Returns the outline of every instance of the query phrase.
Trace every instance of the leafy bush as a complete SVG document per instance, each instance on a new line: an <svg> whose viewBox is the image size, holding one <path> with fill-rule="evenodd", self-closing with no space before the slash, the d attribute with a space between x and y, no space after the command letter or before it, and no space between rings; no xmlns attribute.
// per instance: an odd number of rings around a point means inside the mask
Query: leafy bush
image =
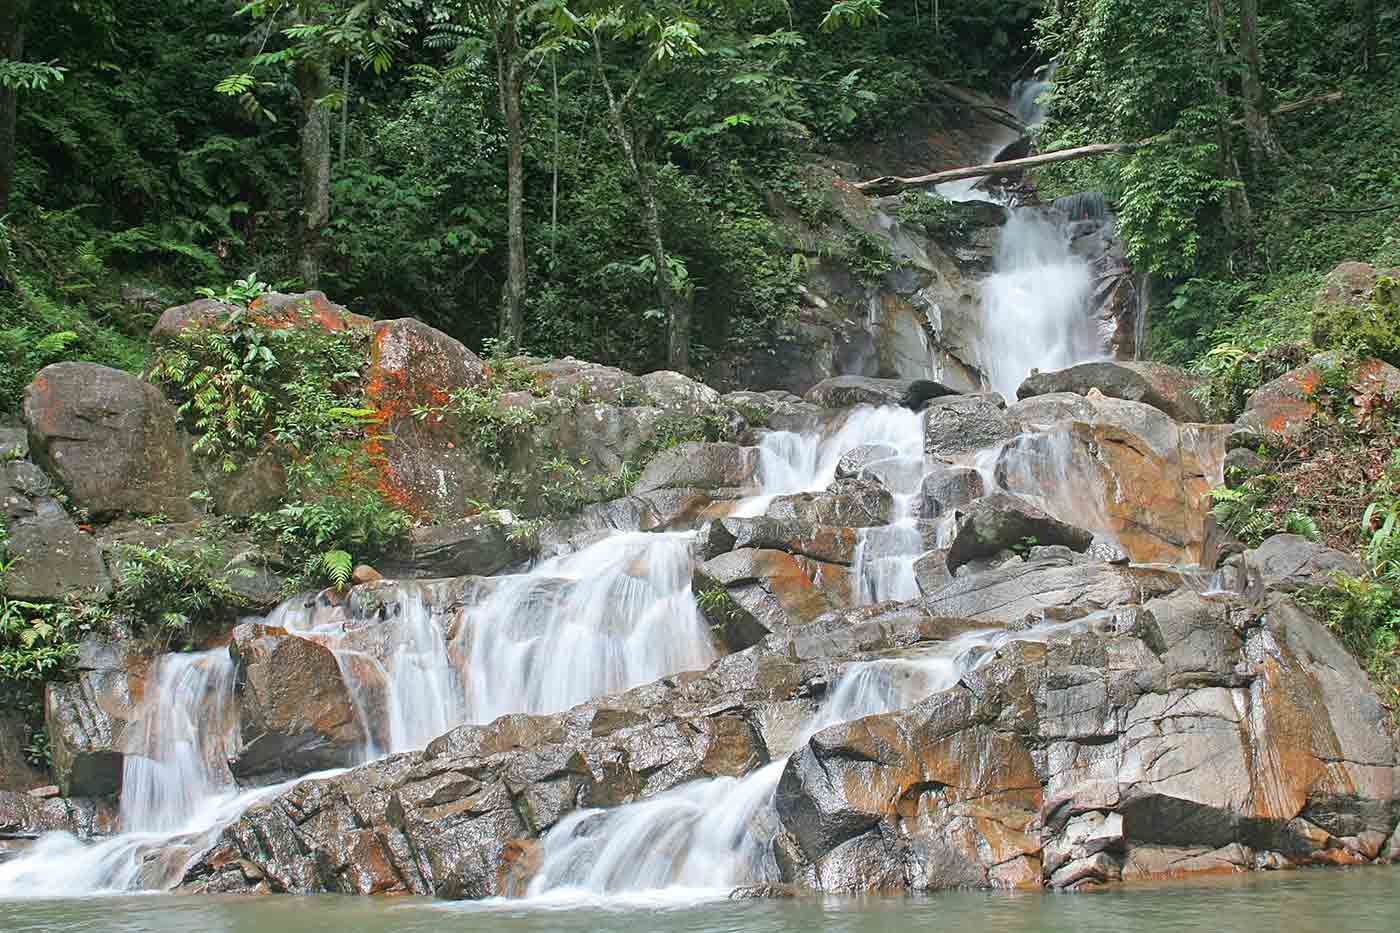
<svg viewBox="0 0 1400 933"><path fill-rule="evenodd" d="M1397 283L1383 275L1376 281L1374 299L1366 304L1354 303L1318 308L1314 314L1312 336L1314 344L1321 349L1339 350L1359 358L1378 358L1393 365L1400 365L1400 304L1397 300Z"/></svg>
<svg viewBox="0 0 1400 933"><path fill-rule="evenodd" d="M234 577L252 574L247 568L230 567L224 554L214 542L204 541L192 546L176 544L153 547L122 545L116 551L118 570L115 590L110 601L110 607L128 620L136 633L167 643L180 639L189 641L196 627L226 624L235 620L248 603L232 584Z"/></svg>
<svg viewBox="0 0 1400 933"><path fill-rule="evenodd" d="M271 326L244 309L237 310L228 321L210 326L190 326L159 352L149 378L165 387L178 403L178 412L195 437L194 449L201 457L218 462L226 473L236 470L241 460L259 450L269 438L299 454L341 435L356 432L371 412L364 408L360 377L367 362L366 337L353 331L329 331L311 319L310 308L299 308L296 327Z"/></svg>

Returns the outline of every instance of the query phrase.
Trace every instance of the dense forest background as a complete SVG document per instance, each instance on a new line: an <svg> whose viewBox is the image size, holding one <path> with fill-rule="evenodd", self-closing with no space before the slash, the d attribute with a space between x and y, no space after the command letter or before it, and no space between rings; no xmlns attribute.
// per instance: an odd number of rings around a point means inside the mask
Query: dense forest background
<svg viewBox="0 0 1400 933"><path fill-rule="evenodd" d="M145 365L145 335L161 307L250 276L287 291L313 286L367 315L415 315L478 348L497 337L541 354L571 354L642 371L679 362L701 372L721 352L779 340L794 318L804 266L771 219L772 195L794 190L801 165L857 142L879 142L931 107L955 106L929 89L939 81L1004 97L1011 83L1055 59L1059 70L1038 147L1156 139L1132 154L1063 164L1034 178L1044 196L1101 189L1117 207L1135 264L1154 275L1151 354L1187 364L1222 342L1256 350L1305 335L1308 305L1322 273L1343 258L1400 263L1400 87L1395 66L1400 10L1373 0L767 0L567 3L562 0L7 0L0 14L0 370L0 411L13 411L33 371L59 358L81 358L135 370ZM1338 90L1343 98L1271 117L1276 108Z"/></svg>

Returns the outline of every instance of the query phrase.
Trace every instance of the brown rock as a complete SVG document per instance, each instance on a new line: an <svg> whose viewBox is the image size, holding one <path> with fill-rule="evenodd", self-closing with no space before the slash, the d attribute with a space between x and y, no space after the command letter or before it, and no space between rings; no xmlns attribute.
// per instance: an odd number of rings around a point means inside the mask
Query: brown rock
<svg viewBox="0 0 1400 933"><path fill-rule="evenodd" d="M127 373L90 363L64 362L43 368L26 390L23 411L34 459L61 482L74 506L99 519L122 514L149 515L163 514L174 520L186 520L194 514L189 498L194 485L186 450L178 432L174 410L155 387Z"/></svg>
<svg viewBox="0 0 1400 933"><path fill-rule="evenodd" d="M1205 420L1204 412L1192 391L1203 384L1203 380L1174 367L1159 363L1122 361L1098 361L1077 365L1063 370L1038 373L1025 380L1017 390L1018 400L1054 393L1070 392L1083 396L1096 387L1104 396L1149 404L1180 422L1201 422Z"/></svg>

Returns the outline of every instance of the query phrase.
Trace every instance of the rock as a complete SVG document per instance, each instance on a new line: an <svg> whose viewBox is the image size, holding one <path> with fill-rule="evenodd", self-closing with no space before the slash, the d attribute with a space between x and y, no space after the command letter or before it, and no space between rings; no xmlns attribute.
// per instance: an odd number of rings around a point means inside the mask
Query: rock
<svg viewBox="0 0 1400 933"><path fill-rule="evenodd" d="M931 400L948 396L962 394L958 390L951 388L933 380L923 379L917 379L912 381L899 401L900 406L915 411L922 411Z"/></svg>
<svg viewBox="0 0 1400 933"><path fill-rule="evenodd" d="M51 832L66 832L84 839L113 832L117 824L117 815L114 808L106 801L80 798L57 798L41 799L26 793L0 790L0 838L11 837L34 839Z"/></svg>
<svg viewBox="0 0 1400 933"><path fill-rule="evenodd" d="M783 521L794 521L807 525L830 525L857 528L884 525L893 520L894 510L893 496L881 483L868 479L844 479L835 481L823 491L815 493L801 493L776 497L770 503L765 513L767 517Z"/></svg>
<svg viewBox="0 0 1400 933"><path fill-rule="evenodd" d="M34 767L28 759L25 749L31 739L30 730L25 717L19 711L0 711L0 793L11 791L27 791L47 784L48 778L46 773Z"/></svg>
<svg viewBox="0 0 1400 933"><path fill-rule="evenodd" d="M320 326L329 331L355 331L366 332L376 325L370 318L347 311L345 307L330 301L324 293L319 291L309 291L304 293L286 294L268 291L252 301L248 306L248 312L258 322L275 327L297 327L309 322Z"/></svg>
<svg viewBox="0 0 1400 933"><path fill-rule="evenodd" d="M958 579L924 597L919 605L935 615L1017 622L1028 617L1040 618L1050 611L1062 618L1072 618L1115 607L1140 604L1143 600L1173 591L1180 583L1180 577L1174 572L1145 568L1127 568L1098 563L1067 562L1061 559L1044 559L1033 561L1018 561L999 569Z"/></svg>
<svg viewBox="0 0 1400 933"><path fill-rule="evenodd" d="M156 344L173 339L190 327L204 328L221 326L239 310L234 306L211 298L201 298L187 304L171 307L164 311L152 329L149 336L152 343Z"/></svg>
<svg viewBox="0 0 1400 933"><path fill-rule="evenodd" d="M825 408L843 408L862 404L874 406L891 406L900 405L910 391L913 381L900 379L880 379L862 376L842 375L822 380L805 394L805 400Z"/></svg>
<svg viewBox="0 0 1400 933"><path fill-rule="evenodd" d="M709 670L666 679L548 716L509 715L488 724L461 726L431 743L425 751L390 756L333 778L303 781L254 806L226 828L186 872L180 891L411 893L449 898L501 896L529 879L538 839L579 807L613 807L660 794L694 780L747 773L792 750L779 723L809 717L833 663L923 647L968 631L969 625L906 610L897 614L863 610L818 625L801 639L758 646L717 661Z"/></svg>
<svg viewBox="0 0 1400 933"><path fill-rule="evenodd" d="M0 427L0 462L27 459L29 452L27 432L24 428Z"/></svg>
<svg viewBox="0 0 1400 933"><path fill-rule="evenodd" d="M88 653L103 665L97 669L80 670L71 682L49 682L46 688L45 720L51 753L54 777L66 796L105 797L120 792L125 756L140 727L140 702L144 692L146 664L124 651L113 654Z"/></svg>
<svg viewBox="0 0 1400 933"><path fill-rule="evenodd" d="M1086 551L1093 539L1092 533L1058 520L1026 501L1004 493L999 493L975 500L963 510L947 554L947 566L954 572L959 566L977 558L988 557L1032 539L1036 545L1064 545L1076 551Z"/></svg>
<svg viewBox="0 0 1400 933"><path fill-rule="evenodd" d="M1255 390L1235 425L1247 438L1261 438L1270 434L1293 436L1301 432L1318 412L1313 396L1322 380L1324 367L1340 363L1339 358L1329 354L1318 354L1307 364L1282 375ZM1368 359L1347 366L1347 381L1361 392L1400 393L1400 369L1376 359Z"/></svg>
<svg viewBox="0 0 1400 933"><path fill-rule="evenodd" d="M822 890L874 890L890 884L913 891L955 886L997 886L1013 879L1059 887L1196 872L1232 871L1261 864L1330 864L1363 862L1393 822L1395 749L1381 727L1385 715L1356 664L1320 622L1275 596L1264 618L1241 616L1242 606L1185 593L1152 603L1144 618L1050 635L1045 643L1007 644L953 687L903 711L843 723L819 732L787 762L775 800L784 831L793 841L784 861L783 880Z"/></svg>
<svg viewBox="0 0 1400 933"><path fill-rule="evenodd" d="M330 648L280 629L249 622L234 630L230 649L239 666L240 745L232 768L239 777L272 772L304 773L354 764L362 754L369 736L343 679L339 663ZM387 724L387 684L381 680L378 692L363 699L367 707L381 714L368 717L371 722Z"/></svg>
<svg viewBox="0 0 1400 933"><path fill-rule="evenodd" d="M939 590L953 580L953 576L947 564L947 549L935 549L925 553L916 560L914 566L915 579L921 594L928 595Z"/></svg>
<svg viewBox="0 0 1400 933"><path fill-rule="evenodd" d="M1175 420L1183 422L1202 422L1206 420L1203 409L1192 393L1204 380L1173 367L1158 362L1098 361L1076 365L1064 370L1037 373L1023 382L1017 391L1018 399L1063 392L1085 395L1092 389L1098 389L1104 396L1148 404L1162 411Z"/></svg>
<svg viewBox="0 0 1400 933"><path fill-rule="evenodd" d="M668 488L692 488L706 490L737 489L751 484L758 464L758 449L730 443L689 442L661 452L649 464L631 490L632 495Z"/></svg>
<svg viewBox="0 0 1400 933"><path fill-rule="evenodd" d="M525 541L513 541L510 530L518 522L510 512L497 511L447 523L414 527L410 530L403 541L388 552L379 562L381 572L391 578L434 578L495 574L526 559L530 555Z"/></svg>
<svg viewBox="0 0 1400 933"><path fill-rule="evenodd" d="M365 564L360 564L353 569L351 577L351 584L355 586L379 581L384 579L383 575L373 567Z"/></svg>
<svg viewBox="0 0 1400 933"><path fill-rule="evenodd" d="M1226 560L1235 555L1243 554L1247 549L1243 542L1221 525L1213 513L1207 513L1204 523L1204 529L1198 562L1203 569L1209 571L1217 570Z"/></svg>
<svg viewBox="0 0 1400 933"><path fill-rule="evenodd" d="M1113 539L1134 560L1146 562L1195 562L1203 539L1206 493L1223 480L1224 442L1229 426L1179 425L1160 410L1141 403L1108 398L1093 392L1081 401L1090 409L1076 413L1075 420L1055 423L1039 433L1028 434L1005 446L996 464L997 483L1010 492L1034 497L1048 512Z"/></svg>
<svg viewBox="0 0 1400 933"><path fill-rule="evenodd" d="M1327 274L1316 296L1312 313L1312 339L1314 346L1330 349L1336 347L1346 335L1347 322L1337 320L1340 316L1351 315L1355 324L1372 315L1385 315L1387 306L1395 302L1395 291L1393 283L1388 289L1377 287L1381 280L1400 281L1400 268L1379 270L1367 263L1349 261L1340 264Z"/></svg>
<svg viewBox="0 0 1400 933"><path fill-rule="evenodd" d="M721 410L720 396L717 391L680 373L669 371L657 371L642 376L640 380L644 392L651 405L671 413L686 416L718 415Z"/></svg>
<svg viewBox="0 0 1400 933"><path fill-rule="evenodd" d="M376 323L372 332L370 364L366 374L366 405L376 411L379 425L369 450L381 473L380 487L392 502L412 513L441 520L464 516L470 511L469 501L489 486L491 472L459 438L454 425L445 420L416 418L414 409L445 405L453 390L479 385L488 378L488 369L478 357L453 338L413 318Z"/></svg>
<svg viewBox="0 0 1400 933"><path fill-rule="evenodd" d="M934 517L968 504L985 494L985 486L982 476L977 470L967 467L933 464L922 482L923 514L928 517Z"/></svg>
<svg viewBox="0 0 1400 933"><path fill-rule="evenodd" d="M287 478L283 455L276 451L263 451L242 462L234 472L225 472L219 462L206 464L201 472L210 493L214 511L221 516L246 517L262 512L273 511L280 507L287 494Z"/></svg>
<svg viewBox="0 0 1400 933"><path fill-rule="evenodd" d="M155 524L138 520L117 520L96 530L94 536L114 581L120 580L127 547L159 549L184 557L198 554L201 560L209 559L211 571L219 571L234 592L248 601L246 609L266 612L281 602L285 580L269 563L269 558L248 534L233 532L221 526L197 522Z"/></svg>
<svg viewBox="0 0 1400 933"><path fill-rule="evenodd" d="M1224 475L1225 485L1229 488L1237 488L1249 478L1263 472L1267 466L1266 461L1256 452L1246 447L1237 447L1227 451L1224 461Z"/></svg>
<svg viewBox="0 0 1400 933"><path fill-rule="evenodd" d="M838 461L835 473L836 478L859 478L869 466L879 461L899 456L899 450L892 445L883 443L872 443L858 446L844 453Z"/></svg>
<svg viewBox="0 0 1400 933"><path fill-rule="evenodd" d="M1007 408L1007 415L1030 428L1045 430L1061 422L1074 421L1095 422L1098 409L1094 401L1071 392L1064 392L1035 396L1019 400Z"/></svg>
<svg viewBox="0 0 1400 933"><path fill-rule="evenodd" d="M730 600L720 619L710 619L723 627L726 644L732 650L744 648L775 632L785 637L795 628L806 625L831 610L849 607L853 601L853 585L847 567L771 549L744 548L726 553L707 561L696 570L694 588L698 594L724 589Z"/></svg>
<svg viewBox="0 0 1400 933"><path fill-rule="evenodd" d="M99 547L93 537L80 531L56 499L50 495L50 482L40 469L27 461L12 460L0 463L0 520L8 524L7 553L12 563L0 579L4 595L20 600L56 601L74 597L103 597L111 591L111 583Z"/></svg>
<svg viewBox="0 0 1400 933"><path fill-rule="evenodd" d="M1014 438L1021 433L1021 426L1008 416L998 396L968 395L934 399L924 411L925 453L932 457L945 457L987 449Z"/></svg>
<svg viewBox="0 0 1400 933"><path fill-rule="evenodd" d="M174 410L156 388L127 373L90 363L63 362L43 368L26 390L23 409L34 459L62 484L73 505L98 519L124 514L168 516L172 520L186 520L194 515L189 496L195 488L186 450L178 432Z"/></svg>
<svg viewBox="0 0 1400 933"><path fill-rule="evenodd" d="M617 368L580 360L570 357L559 359L542 360L531 358L518 358L512 362L520 365L552 394L561 397L576 397L587 403L600 403L620 406L639 405L649 401L649 392L642 378ZM657 380L662 383L669 380Z"/></svg>
<svg viewBox="0 0 1400 933"><path fill-rule="evenodd" d="M1248 592L1258 597L1266 591L1291 592L1310 587L1327 587L1333 584L1333 573L1355 577L1363 575L1363 567L1355 556L1329 548L1298 535L1280 534L1267 539L1257 548L1244 553Z"/></svg>
<svg viewBox="0 0 1400 933"><path fill-rule="evenodd" d="M710 556L741 548L763 548L780 550L826 562L849 565L853 562L858 540L857 531L848 527L806 523L795 520L781 520L765 516L748 518L722 518L712 524L711 537L720 536L727 539L726 546Z"/></svg>

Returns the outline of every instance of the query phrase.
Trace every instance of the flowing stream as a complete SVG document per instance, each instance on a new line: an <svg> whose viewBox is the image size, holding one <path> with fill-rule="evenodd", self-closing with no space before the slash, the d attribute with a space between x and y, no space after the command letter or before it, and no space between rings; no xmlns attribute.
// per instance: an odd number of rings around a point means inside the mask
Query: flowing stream
<svg viewBox="0 0 1400 933"><path fill-rule="evenodd" d="M460 723L487 722L507 712L548 713L682 671L705 668L716 656L691 590L694 533L619 533L515 575L494 578L446 624L411 586L394 588L376 635L338 611L311 610L303 597L270 613L266 623L321 643L333 652L366 737L360 760L421 747ZM226 650L159 658L148 681L143 717L126 755L118 835L91 845L54 833L0 868L0 898L162 890L178 882L187 864L247 808L292 784L240 789L227 764L239 747L234 661ZM744 778L698 782L614 811L577 811L547 835L543 867L528 893L544 900L564 892L602 894L668 889L717 891L776 877L770 843L777 824L772 798L784 763L780 759ZM737 516L761 516L777 496L822 490L834 483L843 454L865 447L858 473L879 478L895 498L893 523L861 530L851 575L855 605L917 597L913 565L925 547L921 527L921 483L926 472L921 413L893 407L857 407L827 433L768 432L761 440L758 494L739 504ZM1088 311L1092 282L1088 265L1070 251L1064 227L1040 213L1017 209L1004 228L993 274L982 285L985 312L983 353L992 388L1010 398L1032 368L1061 368L1097 354L1097 335ZM852 664L801 738L835 723L900 708L948 687L1010 635L986 633L953 641L919 657ZM1012 469L998 477L1063 512L1078 510L1084 497L1075 476L1047 484L1043 475ZM1025 86L1017 100L1031 123L1040 86ZM950 197L971 196L972 188L941 192Z"/></svg>

